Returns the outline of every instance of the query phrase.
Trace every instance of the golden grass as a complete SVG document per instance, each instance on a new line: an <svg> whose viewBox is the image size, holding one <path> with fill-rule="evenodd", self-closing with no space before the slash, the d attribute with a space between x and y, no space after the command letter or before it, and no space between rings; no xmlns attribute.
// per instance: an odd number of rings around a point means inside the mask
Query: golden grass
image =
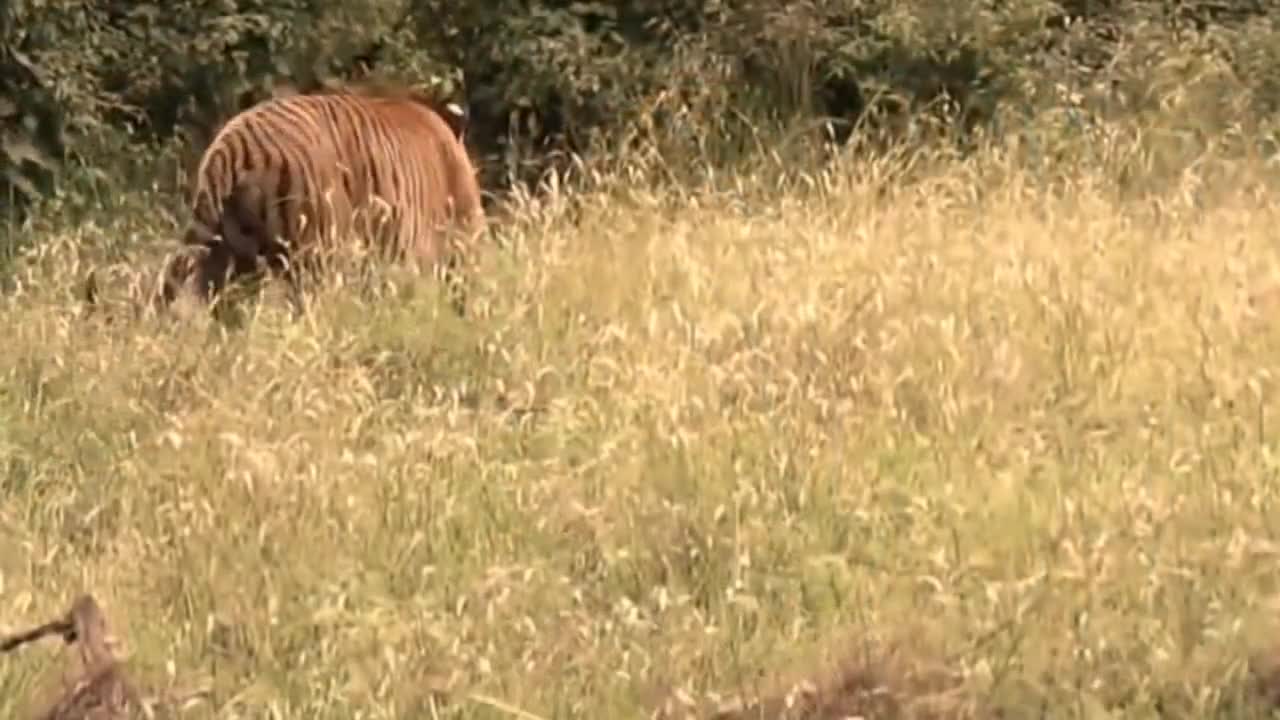
<svg viewBox="0 0 1280 720"><path fill-rule="evenodd" d="M403 278L375 287L331 284L299 320L273 287L236 322L81 314L73 298L87 264L108 257L150 262L171 225L143 212L120 212L80 225L45 217L37 251L19 263L16 288L0 301L0 399L0 635L56 615L77 592L93 591L119 625L133 676L154 686L208 684L212 693L186 717L345 718L782 717L788 694L822 718L860 711L870 717L1265 717L1248 663L1274 637L1280 545L1276 378L1280 214L1256 167L1231 168L1232 184L1124 201L1085 169L1052 186L995 155L932 167L912 184L884 185L889 167L855 160L782 192L751 178L675 195L615 188L527 203L501 232L507 247L486 257L468 321L453 317L429 282ZM51 661L39 645L0 660L0 716L14 716ZM131 271L123 265L103 270L104 296L120 298Z"/></svg>

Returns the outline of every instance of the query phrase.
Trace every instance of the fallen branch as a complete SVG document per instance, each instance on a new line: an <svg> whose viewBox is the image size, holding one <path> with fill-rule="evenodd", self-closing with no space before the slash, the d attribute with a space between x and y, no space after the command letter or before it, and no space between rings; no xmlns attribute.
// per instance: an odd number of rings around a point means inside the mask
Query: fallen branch
<svg viewBox="0 0 1280 720"><path fill-rule="evenodd" d="M127 710L141 708L138 696L126 678L108 644L107 623L100 607L91 595L78 596L64 617L5 639L0 644L0 650L6 652L49 635L60 634L67 644L77 643L82 666L80 675L49 708L37 716L41 720L79 720L124 718Z"/></svg>
<svg viewBox="0 0 1280 720"><path fill-rule="evenodd" d="M47 636L56 634L62 636L65 642L70 643L74 641L74 626L65 618L50 622L28 631L17 633L0 640L0 652L10 652L25 644L37 641Z"/></svg>

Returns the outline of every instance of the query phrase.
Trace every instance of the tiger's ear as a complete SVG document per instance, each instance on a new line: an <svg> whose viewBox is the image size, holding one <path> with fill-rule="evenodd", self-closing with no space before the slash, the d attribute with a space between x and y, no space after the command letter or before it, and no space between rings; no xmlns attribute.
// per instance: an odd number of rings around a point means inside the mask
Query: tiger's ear
<svg viewBox="0 0 1280 720"><path fill-rule="evenodd" d="M443 105L443 111L441 115L456 137L460 142L464 140L468 124L468 119L466 110L460 104L453 102L448 102Z"/></svg>

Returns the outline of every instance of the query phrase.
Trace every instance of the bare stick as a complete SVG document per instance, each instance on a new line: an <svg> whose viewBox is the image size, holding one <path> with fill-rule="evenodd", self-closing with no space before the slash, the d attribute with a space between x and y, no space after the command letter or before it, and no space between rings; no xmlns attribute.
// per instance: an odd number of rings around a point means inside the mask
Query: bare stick
<svg viewBox="0 0 1280 720"><path fill-rule="evenodd" d="M37 641L47 636L56 634L62 636L64 640L69 643L74 640L74 628L67 618L63 618L45 624L30 630L14 634L0 640L0 652L10 652L27 643Z"/></svg>

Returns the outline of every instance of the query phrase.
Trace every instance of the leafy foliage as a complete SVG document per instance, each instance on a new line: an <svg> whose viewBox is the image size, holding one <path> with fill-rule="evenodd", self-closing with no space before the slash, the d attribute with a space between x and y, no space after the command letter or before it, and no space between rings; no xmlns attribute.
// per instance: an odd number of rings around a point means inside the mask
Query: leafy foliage
<svg viewBox="0 0 1280 720"><path fill-rule="evenodd" d="M607 158L611 149L644 141L664 154L699 154L714 165L739 158L785 130L806 140L846 141L858 126L893 137L920 137L924 120L962 139L1007 117L1017 124L1070 96L1093 112L1162 102L1159 84L1178 70L1158 66L1176 47L1235 76L1230 109L1266 115L1280 100L1274 0L1225 4L1168 0L1035 0L1013 4L988 0L801 0L782 4L760 0L625 0L620 2L481 0L461 4L439 0L219 0L215 1L14 0L0 16L0 174L6 206L49 193L64 161L108 165L89 138L111 132L145 144L181 137L193 158L222 119L284 88L308 89L332 77L341 81L370 73L465 93L472 117L469 136L485 170L486 186L539 179L549 167L566 166L571 153Z"/></svg>

